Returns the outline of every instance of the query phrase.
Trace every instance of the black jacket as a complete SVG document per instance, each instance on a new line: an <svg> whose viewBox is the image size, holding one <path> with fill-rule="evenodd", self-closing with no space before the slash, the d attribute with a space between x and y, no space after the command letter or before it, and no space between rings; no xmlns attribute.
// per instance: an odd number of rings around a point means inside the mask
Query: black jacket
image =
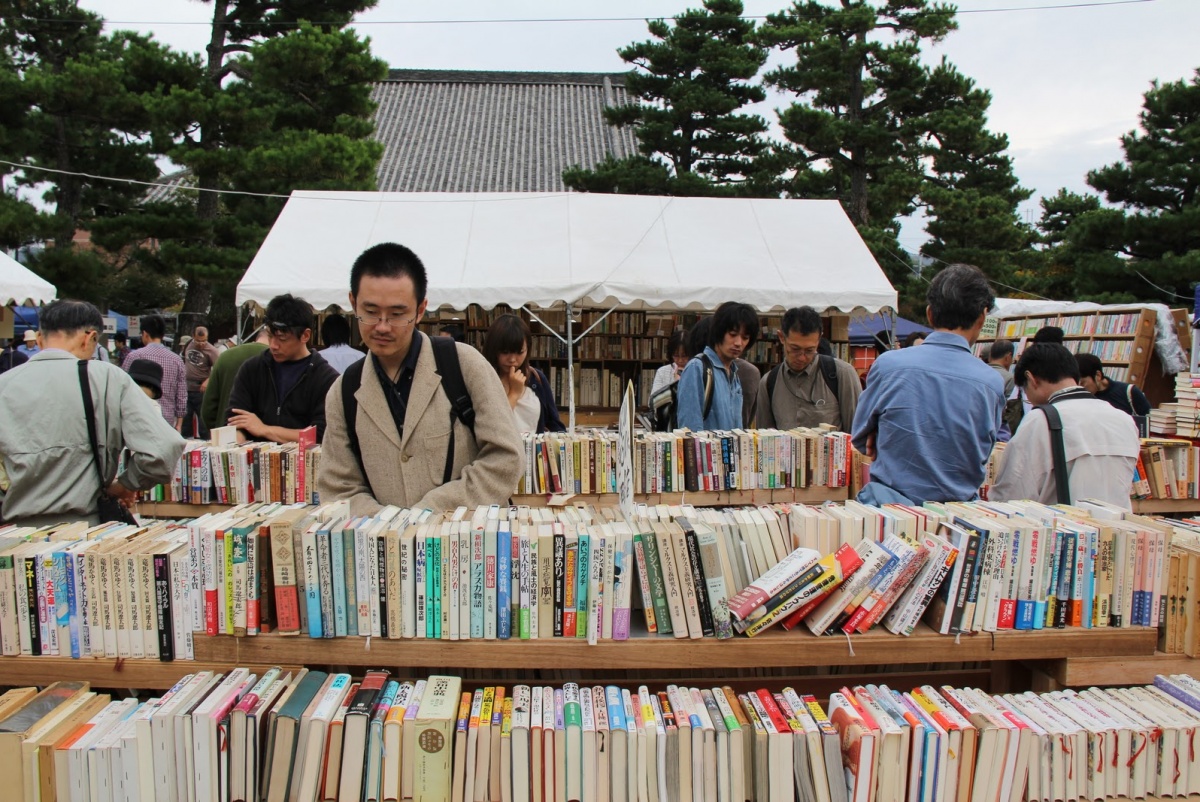
<svg viewBox="0 0 1200 802"><path fill-rule="evenodd" d="M316 425L318 443L323 437L326 423L325 412L325 399L329 389L340 374L318 352L310 351L308 366L299 380L283 399L278 399L272 367L273 358L269 349L246 361L239 369L229 399L227 417L232 414L232 409L241 409L255 413L267 425L295 429Z"/></svg>

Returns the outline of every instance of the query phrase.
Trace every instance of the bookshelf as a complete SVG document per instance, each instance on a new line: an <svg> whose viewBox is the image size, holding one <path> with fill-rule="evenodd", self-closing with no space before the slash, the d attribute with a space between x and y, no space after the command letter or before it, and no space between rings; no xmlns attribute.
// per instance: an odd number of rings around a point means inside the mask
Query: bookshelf
<svg viewBox="0 0 1200 802"><path fill-rule="evenodd" d="M1052 660L1032 662L1029 666L1033 673L1033 690L1040 692L1068 687L1109 686L1151 684L1157 674L1195 674L1198 668L1197 659L1181 655L1156 652L1151 655L1114 657L1073 656Z"/></svg>
<svg viewBox="0 0 1200 802"><path fill-rule="evenodd" d="M1043 326L1058 326L1064 330L1064 345L1074 353L1093 353L1100 357L1105 367L1105 374L1110 378L1142 387L1149 374L1149 367L1154 351L1156 316L1152 310L1132 308L1125 309L1107 309L1095 311L989 318L975 346L975 354L982 356L996 338L1008 339L1013 342L1019 355L1025 343Z"/></svg>
<svg viewBox="0 0 1200 802"><path fill-rule="evenodd" d="M679 325L690 329L702 315L698 312L645 310L616 311L592 308L577 310L572 326L575 337L587 332L578 343L575 354L576 414L588 417L588 423L611 423L627 381L633 381L639 406L646 406L654 372L668 361L665 352L671 334ZM489 311L474 304L465 311L440 311L429 314L420 327L429 335L450 321L463 327L468 343L482 351L488 328L498 315L516 312L530 324L533 342L529 360L548 376L560 409L565 409L568 397L566 384L567 346L545 328L566 336L566 310L535 310L539 322L526 309L514 310L502 304ZM760 336L746 358L764 372L779 361L777 335L783 315L760 316ZM832 342L835 355L849 362L849 316L841 313L825 315L825 336Z"/></svg>
<svg viewBox="0 0 1200 802"><path fill-rule="evenodd" d="M592 645L581 639L458 641L436 640L374 640L369 644L361 638L314 639L266 634L248 638L195 636L195 661L162 662L149 660L37 657L0 657L0 685L45 684L54 680L88 680L98 687L168 688L185 673L210 669L321 666L352 667L402 666L415 669L494 670L519 673L534 670L579 671L610 670L684 672L698 670L719 678L736 678L739 671L828 667L881 666L902 667L951 662L989 662L992 676L1004 676L1023 661L1058 662L1088 658L1097 666L1153 659L1157 634L1154 628L1037 630L1024 632L983 633L957 638L936 634L923 624L908 638L901 638L881 630L851 637L818 637L807 632L771 630L755 638L689 640L641 635L626 641L602 641Z"/></svg>

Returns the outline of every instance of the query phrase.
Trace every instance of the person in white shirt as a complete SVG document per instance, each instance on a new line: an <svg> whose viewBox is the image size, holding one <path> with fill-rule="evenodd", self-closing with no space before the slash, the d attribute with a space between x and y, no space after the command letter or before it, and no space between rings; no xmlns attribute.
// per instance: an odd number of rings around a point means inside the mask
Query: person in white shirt
<svg viewBox="0 0 1200 802"><path fill-rule="evenodd" d="M992 500L1030 499L1050 504L1058 502L1050 429L1042 405L1051 405L1061 419L1070 498L1068 503L1085 498L1099 499L1130 510L1130 490L1140 446L1136 428L1130 416L1095 398L1078 384L1079 374L1074 355L1059 343L1034 343L1026 348L1014 370L1014 380L1034 406L1023 418L1020 426L1004 449L996 481L990 494Z"/></svg>
<svg viewBox="0 0 1200 802"><path fill-rule="evenodd" d="M321 328L322 342L327 346L320 351L321 355L340 375L350 366L363 359L366 354L350 346L350 329L349 324L341 314L330 314L325 320Z"/></svg>
<svg viewBox="0 0 1200 802"><path fill-rule="evenodd" d="M678 380L683 368L687 365L689 357L685 342L687 332L683 327L677 327L670 336L667 345L666 351L668 363L660 367L655 373L650 393L650 397L663 388Z"/></svg>

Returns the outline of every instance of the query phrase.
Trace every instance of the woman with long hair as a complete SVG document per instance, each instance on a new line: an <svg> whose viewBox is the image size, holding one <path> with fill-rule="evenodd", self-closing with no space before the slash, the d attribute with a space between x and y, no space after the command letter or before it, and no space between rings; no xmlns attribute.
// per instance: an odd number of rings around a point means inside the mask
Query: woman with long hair
<svg viewBox="0 0 1200 802"><path fill-rule="evenodd" d="M529 364L529 352L532 341L530 329L524 320L514 314L503 314L496 319L488 331L483 354L499 375L514 413L519 432L565 431L565 427L561 421L547 378L543 373Z"/></svg>

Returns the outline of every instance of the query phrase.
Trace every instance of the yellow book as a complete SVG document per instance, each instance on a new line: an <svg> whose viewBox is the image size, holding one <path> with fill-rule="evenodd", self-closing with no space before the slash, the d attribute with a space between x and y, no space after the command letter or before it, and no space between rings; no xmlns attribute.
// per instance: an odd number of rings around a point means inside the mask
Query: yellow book
<svg viewBox="0 0 1200 802"><path fill-rule="evenodd" d="M412 765L414 775L413 802L450 802L452 786L452 759L454 732L461 695L461 681L460 677L435 675L428 679L415 722L418 734Z"/></svg>
<svg viewBox="0 0 1200 802"><path fill-rule="evenodd" d="M474 777L471 802L486 802L488 790L490 747L490 735L492 714L495 697L495 687L488 686L483 689L483 696L479 714L479 731L476 743L475 762L475 767L467 766L467 772L474 771Z"/></svg>

